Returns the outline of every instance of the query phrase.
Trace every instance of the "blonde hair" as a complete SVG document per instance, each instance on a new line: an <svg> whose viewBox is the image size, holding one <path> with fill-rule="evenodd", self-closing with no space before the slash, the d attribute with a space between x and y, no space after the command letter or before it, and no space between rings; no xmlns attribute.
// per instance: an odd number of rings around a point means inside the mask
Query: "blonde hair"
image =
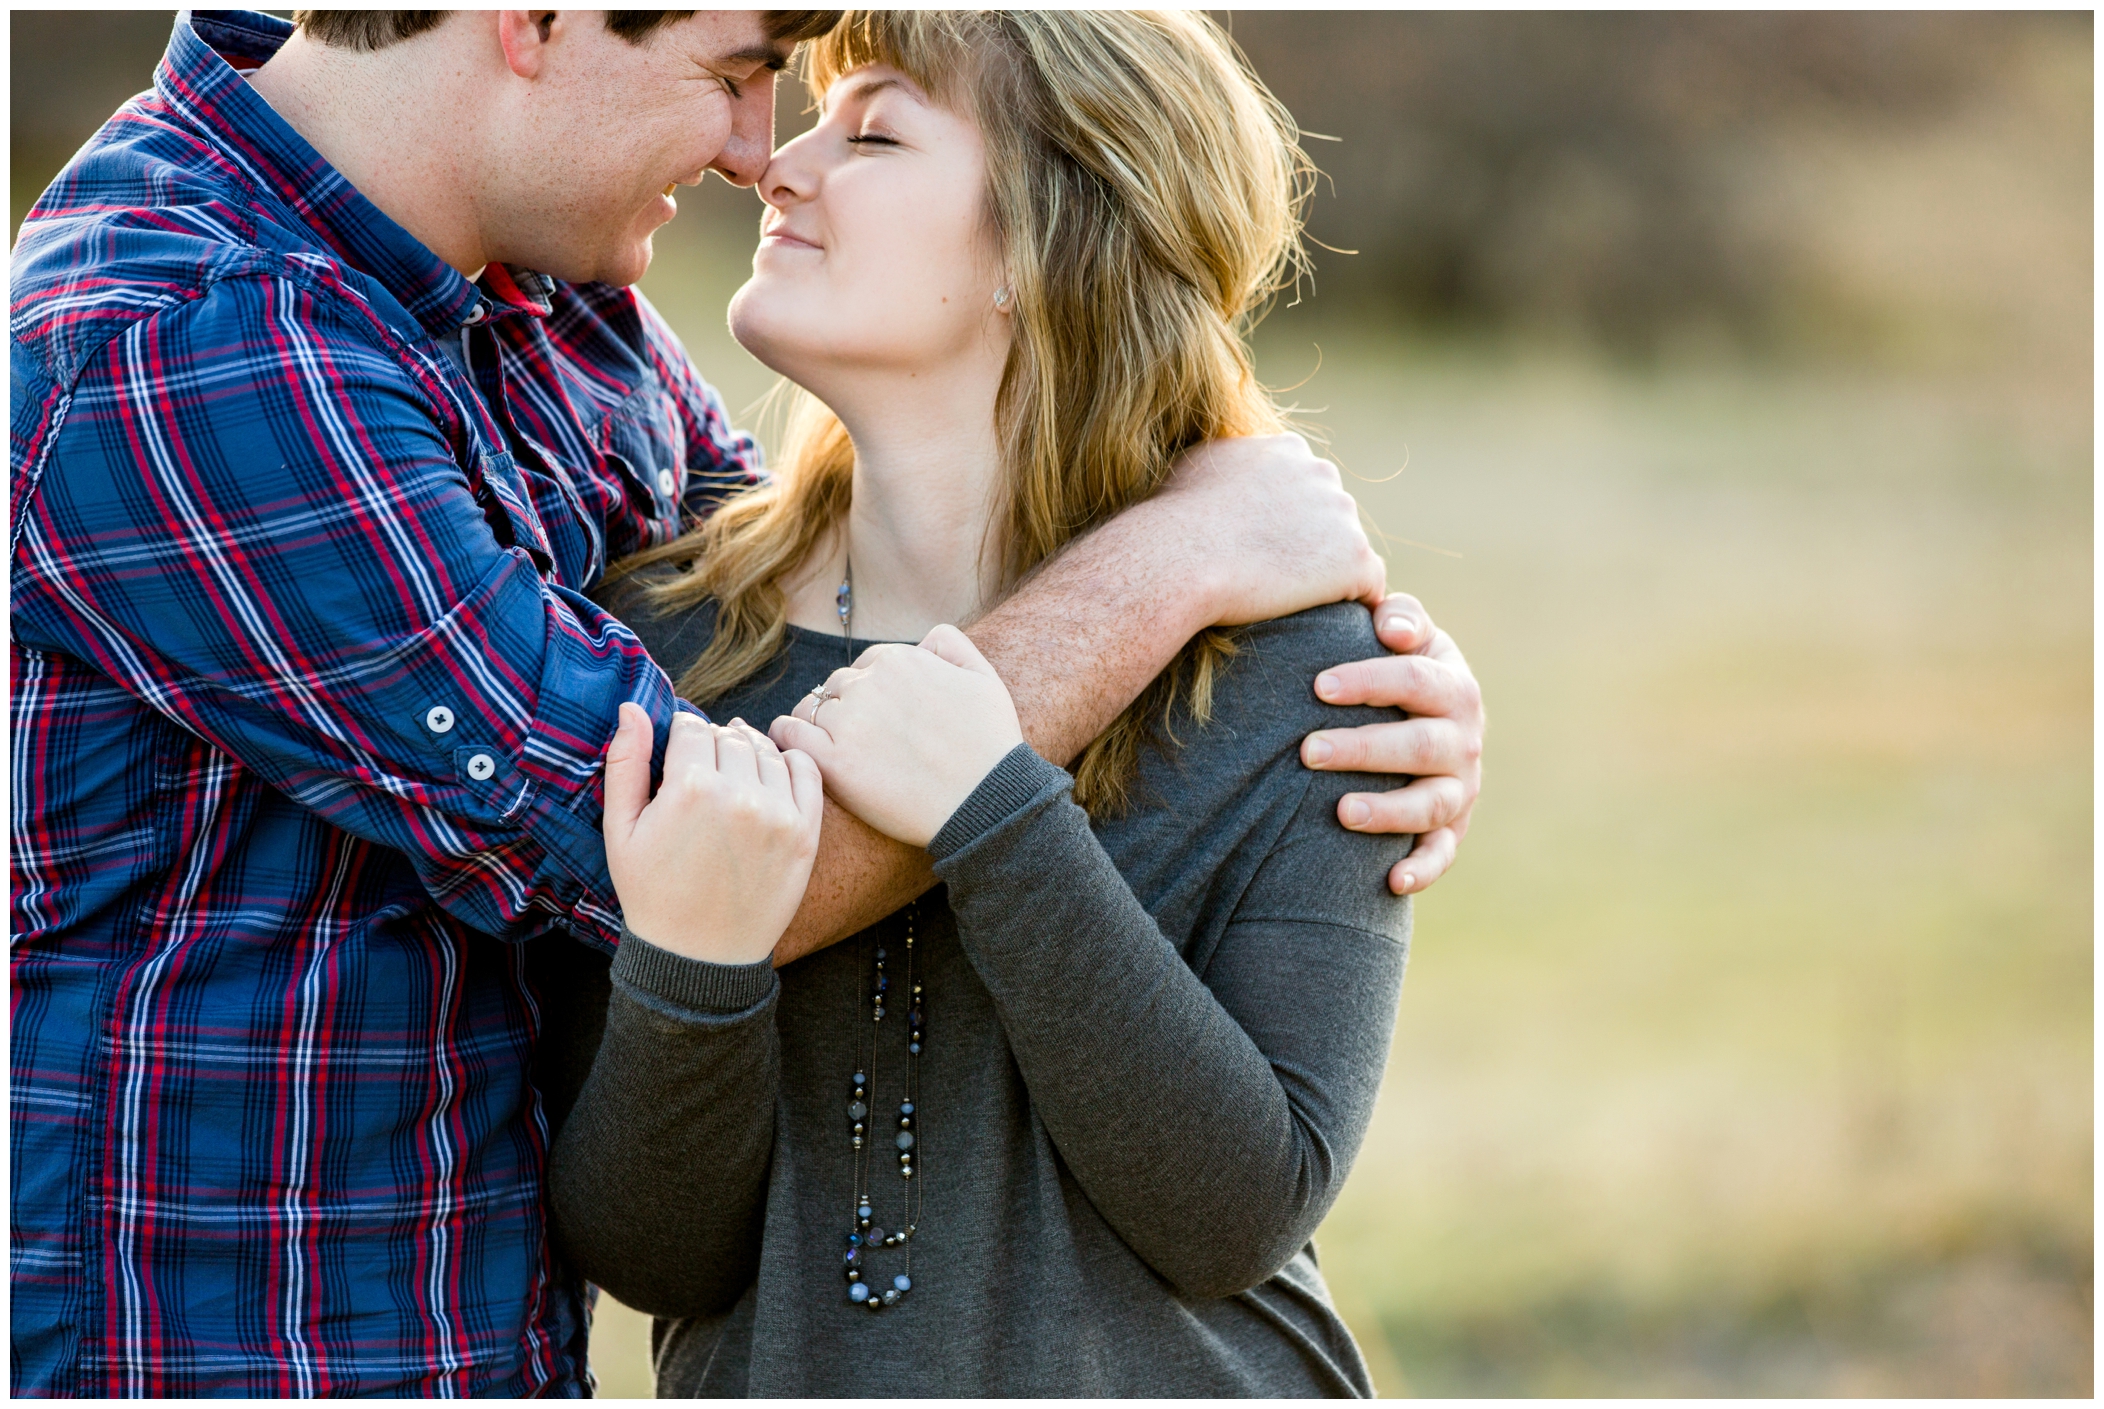
<svg viewBox="0 0 2104 1409"><path fill-rule="evenodd" d="M1292 121L1216 24L1195 12L1019 11L855 11L806 50L806 82L820 96L841 75L877 62L902 70L943 106L976 119L987 149L989 215L1012 292L1012 343L995 410L1004 474L993 526L1004 594L1070 540L1159 489L1178 454L1205 439L1277 432L1284 418L1254 375L1245 337L1273 294L1302 273L1301 220L1312 174ZM842 424L814 398L800 392L774 481L725 504L705 524L624 564L690 559L691 567L650 589L659 610L717 602L714 638L679 684L702 702L721 696L779 653L788 607L782 586L842 524L850 499L854 452ZM1203 631L1077 760L1075 798L1097 816L1123 809L1143 743L1171 731L1180 704L1200 726L1209 718L1215 674L1236 649L1227 631Z"/></svg>

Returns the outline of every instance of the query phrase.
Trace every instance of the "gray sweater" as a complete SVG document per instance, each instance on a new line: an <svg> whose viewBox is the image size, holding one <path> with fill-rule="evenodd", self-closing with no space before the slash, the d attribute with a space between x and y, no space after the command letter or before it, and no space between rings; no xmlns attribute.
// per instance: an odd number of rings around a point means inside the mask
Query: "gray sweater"
<svg viewBox="0 0 2104 1409"><path fill-rule="evenodd" d="M1092 826L1061 771L1020 747L990 774L929 845L943 886L867 932L784 968L710 966L628 939L614 960L601 1040L593 978L557 978L572 1012L552 1018L550 1107L576 1100L554 1146L551 1186L558 1242L584 1276L658 1320L653 1341L662 1396L1367 1395L1362 1359L1329 1302L1309 1239L1343 1184L1375 1103L1403 973L1410 911L1381 881L1408 841L1346 833L1333 818L1339 794L1381 782L1301 768L1297 741L1311 728L1364 723L1381 712L1323 706L1309 687L1318 669L1380 651L1364 608L1341 604L1252 628L1218 688L1210 726L1179 725L1180 748L1146 751L1132 811ZM906 1227L911 1185L921 1198L911 1243L857 1254L865 1282L883 1290L910 1267L910 1292L880 1313L849 1301L842 1263L856 1215L849 1104L859 1059L870 1071L871 1221L882 1230ZM764 725L848 657L841 639L797 631L778 664L711 712ZM901 1178L894 1144L908 1037L903 937L910 917L927 1024L913 1121L915 1176ZM675 676L705 642L706 614L657 621L631 610L629 620ZM869 1021L875 952L884 946L893 990L887 1022Z"/></svg>

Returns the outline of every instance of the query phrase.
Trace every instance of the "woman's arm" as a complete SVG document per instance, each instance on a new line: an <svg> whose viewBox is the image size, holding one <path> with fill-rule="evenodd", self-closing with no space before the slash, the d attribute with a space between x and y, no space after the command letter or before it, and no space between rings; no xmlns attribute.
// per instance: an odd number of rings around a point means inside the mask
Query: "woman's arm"
<svg viewBox="0 0 2104 1409"><path fill-rule="evenodd" d="M729 1308L757 1276L779 1077L779 1044L773 1017L779 988L769 960L734 967L686 959L626 934L614 959L605 1031L595 1059L551 1151L551 1206L557 1243L582 1275L636 1310L667 1317L717 1314Z"/></svg>
<svg viewBox="0 0 2104 1409"><path fill-rule="evenodd" d="M621 724L606 756L604 828L608 865L627 919L614 960L604 1037L551 1154L551 1180L556 1236L583 1275L638 1309L672 1317L724 1310L756 1274L779 1074L779 1051L772 1013L778 986L768 957L800 899L819 837L821 784L809 757L780 750L747 726L718 727L688 716L675 720L664 752L663 782L651 796L652 725L642 711L624 704Z"/></svg>
<svg viewBox="0 0 2104 1409"><path fill-rule="evenodd" d="M1293 818L1247 891L1200 978L1180 957L1133 894L1068 796L1068 776L1021 747L992 772L931 843L968 956L993 996L1032 1100L1062 1156L1106 1220L1158 1272L1187 1296L1230 1296L1273 1276L1309 1238L1339 1192L1368 1124L1386 1056L1404 965L1408 902L1387 895L1372 850L1402 842L1346 834L1332 821L1337 798L1352 779L1307 775ZM1339 897L1340 873L1367 893Z"/></svg>

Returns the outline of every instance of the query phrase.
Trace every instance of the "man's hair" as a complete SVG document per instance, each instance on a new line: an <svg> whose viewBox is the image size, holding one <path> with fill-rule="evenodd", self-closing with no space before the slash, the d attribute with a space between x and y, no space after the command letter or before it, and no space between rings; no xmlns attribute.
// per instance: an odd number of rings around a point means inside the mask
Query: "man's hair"
<svg viewBox="0 0 2104 1409"><path fill-rule="evenodd" d="M379 50L427 31L441 24L453 11L294 10L292 19L310 38L332 46L366 52ZM828 33L837 23L843 11L763 11L765 29L771 40L805 41ZM640 44L661 27L690 17L695 11L607 11L607 28L632 44Z"/></svg>

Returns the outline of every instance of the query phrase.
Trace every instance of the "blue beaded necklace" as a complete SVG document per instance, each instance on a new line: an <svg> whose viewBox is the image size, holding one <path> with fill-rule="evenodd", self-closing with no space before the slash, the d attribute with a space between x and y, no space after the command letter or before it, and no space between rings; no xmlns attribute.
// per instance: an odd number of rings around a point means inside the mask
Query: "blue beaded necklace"
<svg viewBox="0 0 2104 1409"><path fill-rule="evenodd" d="M912 1289L912 1241L921 1218L923 1184L917 1181L917 1098L920 1090L919 1065L925 1029L921 987L914 962L918 900L905 909L904 936L908 1026L904 1078L893 1141L902 1182L904 1229L889 1232L876 1224L871 1180L876 1164L873 1109L882 1028L890 985L887 948L875 939L870 1000L868 1061L863 1060L863 1026L860 1000L855 1003L856 1063L848 1112L851 1136L854 1208L844 1259L848 1302L876 1312L899 1303ZM853 661L851 561L835 598L850 665ZM873 1263L874 1253L901 1250L904 1269L890 1277L888 1287Z"/></svg>

